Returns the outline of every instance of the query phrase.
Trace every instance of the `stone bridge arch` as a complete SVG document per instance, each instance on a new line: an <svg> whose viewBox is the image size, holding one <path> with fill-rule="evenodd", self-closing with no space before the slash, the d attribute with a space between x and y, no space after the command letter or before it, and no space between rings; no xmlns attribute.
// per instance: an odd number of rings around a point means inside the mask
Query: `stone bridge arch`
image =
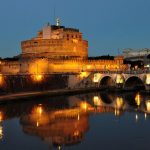
<svg viewBox="0 0 150 150"><path fill-rule="evenodd" d="M105 74L104 76L103 74L99 80L99 87L102 88L108 88L109 87L110 88L115 87L115 81L114 76L109 74Z"/></svg>
<svg viewBox="0 0 150 150"><path fill-rule="evenodd" d="M146 89L145 85L145 81L144 76L131 75L129 76L125 79L124 85L124 89L127 90L141 89L145 90Z"/></svg>

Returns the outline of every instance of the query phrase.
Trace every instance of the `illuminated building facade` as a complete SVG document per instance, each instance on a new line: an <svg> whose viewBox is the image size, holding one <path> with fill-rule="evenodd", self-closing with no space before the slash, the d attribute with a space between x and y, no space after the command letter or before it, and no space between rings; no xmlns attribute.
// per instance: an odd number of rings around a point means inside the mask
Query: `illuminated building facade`
<svg viewBox="0 0 150 150"><path fill-rule="evenodd" d="M83 71L89 72L94 71L105 71L111 70L109 71L123 70L127 69L127 65L123 65L123 57L119 56L120 57L116 57L112 60L93 60L88 59L88 41L84 40L82 37L82 33L77 29L71 28L67 28L63 26L60 25L58 21L57 21L56 25L51 25L49 24L42 29L42 30L38 32L37 37L30 39L31 40L22 41L21 44L22 53L19 55L18 60L2 60L0 67L0 72L3 74L14 74L27 73L31 74L52 73L69 73L67 72L75 73L79 73Z"/></svg>
<svg viewBox="0 0 150 150"><path fill-rule="evenodd" d="M37 37L33 38L30 40L25 41L21 42L22 53L22 57L40 57L56 59L74 58L81 59L87 59L88 55L88 43L87 41L82 39L82 33L77 29L71 28L67 28L63 26L56 25L52 25L48 24L48 25L44 27L41 31L38 32Z"/></svg>

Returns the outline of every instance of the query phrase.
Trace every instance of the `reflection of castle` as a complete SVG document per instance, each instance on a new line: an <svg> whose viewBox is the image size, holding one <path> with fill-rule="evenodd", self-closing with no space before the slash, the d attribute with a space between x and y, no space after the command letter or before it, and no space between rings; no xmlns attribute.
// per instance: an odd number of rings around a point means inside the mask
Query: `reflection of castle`
<svg viewBox="0 0 150 150"><path fill-rule="evenodd" d="M39 107L35 107L30 115L28 115L21 117L21 124L23 127L23 131L28 134L40 137L40 138L53 144L54 145L59 145L57 146L64 145L70 145L78 143L82 141L85 133L88 129L88 115L84 113L84 114L79 113L78 109L70 110L65 110L50 112L44 112L44 109L43 111L42 106L37 106Z"/></svg>
<svg viewBox="0 0 150 150"><path fill-rule="evenodd" d="M42 29L42 30L38 32L37 37L33 38L30 40L22 41L21 43L22 53L16 58L7 60L2 60L0 66L1 64L0 69L1 73L17 74L18 73L32 73L30 74L36 73L59 72L79 72L83 70L85 71L104 70L108 70L125 69L127 66L123 64L123 57L115 57L114 60L88 60L88 42L82 38L82 33L77 29L71 28L67 28L63 26L60 26L58 20L56 25L51 25L49 24Z"/></svg>

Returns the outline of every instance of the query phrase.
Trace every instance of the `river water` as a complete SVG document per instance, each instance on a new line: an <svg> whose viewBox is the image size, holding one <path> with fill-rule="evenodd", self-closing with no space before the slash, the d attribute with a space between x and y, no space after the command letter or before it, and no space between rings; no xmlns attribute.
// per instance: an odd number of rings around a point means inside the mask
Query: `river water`
<svg viewBox="0 0 150 150"><path fill-rule="evenodd" d="M149 150L150 145L150 95L142 94L138 92L119 93L98 92L94 93L82 94L77 95L67 96L35 98L22 101L10 102L4 104L0 104L0 150L49 150L53 149L76 150L95 150L99 149L104 150Z"/></svg>

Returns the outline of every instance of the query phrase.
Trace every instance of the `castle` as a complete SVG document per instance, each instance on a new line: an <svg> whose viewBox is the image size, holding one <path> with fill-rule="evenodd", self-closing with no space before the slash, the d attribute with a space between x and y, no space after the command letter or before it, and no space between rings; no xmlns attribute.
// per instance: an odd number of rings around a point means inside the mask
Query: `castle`
<svg viewBox="0 0 150 150"><path fill-rule="evenodd" d="M127 66L123 64L123 57L120 56L116 57L112 60L94 60L88 59L88 41L84 40L81 33L78 29L72 28L68 28L61 26L58 19L57 20L56 25L51 25L48 23L43 29L38 32L36 37L29 40L23 41L21 42L21 46L22 52L17 59L12 59L8 60L3 58L0 63L0 70L1 74L27 74L62 73L78 73L84 71L88 72L95 71L99 71L108 70L112 71L121 70L127 69Z"/></svg>

